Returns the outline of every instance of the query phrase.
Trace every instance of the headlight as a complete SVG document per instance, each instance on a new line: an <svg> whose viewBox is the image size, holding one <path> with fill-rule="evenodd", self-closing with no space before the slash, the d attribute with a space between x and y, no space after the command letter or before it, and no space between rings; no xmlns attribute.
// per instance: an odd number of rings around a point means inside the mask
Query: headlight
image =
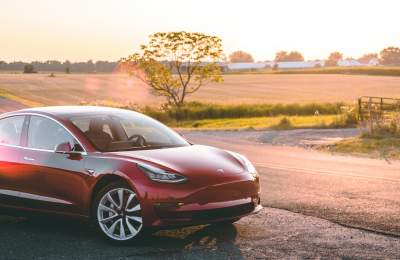
<svg viewBox="0 0 400 260"><path fill-rule="evenodd" d="M187 178L183 176L176 173L173 173L165 171L156 167L145 164L138 164L139 169L143 171L150 179L157 182L172 183L178 183L183 182L187 180Z"/></svg>
<svg viewBox="0 0 400 260"><path fill-rule="evenodd" d="M258 173L256 169L252 163L243 155L234 152L228 151L226 151L236 158L241 161L242 161L245 167L246 171L247 171L255 177L259 174Z"/></svg>

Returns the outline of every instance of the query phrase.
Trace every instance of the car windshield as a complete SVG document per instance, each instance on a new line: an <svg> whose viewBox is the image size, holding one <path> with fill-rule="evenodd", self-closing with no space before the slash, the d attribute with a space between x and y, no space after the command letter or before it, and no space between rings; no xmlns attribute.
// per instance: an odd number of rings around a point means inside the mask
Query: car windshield
<svg viewBox="0 0 400 260"><path fill-rule="evenodd" d="M157 121L141 114L134 112L124 111L114 113L110 114L78 116L69 119L89 140L98 150L105 152L125 151L132 150L156 149L185 146L190 144L178 134L164 125Z"/></svg>

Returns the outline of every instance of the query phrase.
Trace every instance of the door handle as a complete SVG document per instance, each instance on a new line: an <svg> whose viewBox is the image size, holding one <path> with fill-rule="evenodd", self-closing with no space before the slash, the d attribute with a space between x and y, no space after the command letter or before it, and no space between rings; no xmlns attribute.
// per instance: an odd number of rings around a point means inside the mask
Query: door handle
<svg viewBox="0 0 400 260"><path fill-rule="evenodd" d="M23 157L24 160L29 161L35 161L35 159L30 157L25 157L27 156Z"/></svg>
<svg viewBox="0 0 400 260"><path fill-rule="evenodd" d="M94 175L95 174L95 170L93 169L86 169L86 170L90 175Z"/></svg>

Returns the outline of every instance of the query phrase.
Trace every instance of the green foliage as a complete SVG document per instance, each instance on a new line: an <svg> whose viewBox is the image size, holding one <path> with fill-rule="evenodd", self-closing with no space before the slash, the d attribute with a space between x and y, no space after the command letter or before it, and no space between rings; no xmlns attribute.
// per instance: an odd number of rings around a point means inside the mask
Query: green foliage
<svg viewBox="0 0 400 260"><path fill-rule="evenodd" d="M318 116L312 115L307 116L285 116L263 117L235 118L226 118L208 119L194 120L176 121L172 120L165 123L172 127L187 128L216 129L227 129L231 130L244 129L265 129L269 128L278 130L301 129L310 128L315 129L338 128L342 128L349 127L346 125L338 125L336 122L339 115L322 115Z"/></svg>
<svg viewBox="0 0 400 260"><path fill-rule="evenodd" d="M215 36L211 36L199 33L182 32L156 33L150 36L148 44L141 46L141 53L136 53L126 58L121 60L121 69L138 78L147 84L155 95L166 97L167 104L179 108L184 104L186 96L195 92L202 86L210 82L222 82L220 66L216 63L223 58L221 39Z"/></svg>
<svg viewBox="0 0 400 260"><path fill-rule="evenodd" d="M342 113L328 126L331 128L342 128L343 126L350 127L357 127L359 123L357 110L354 107L350 106L343 106L341 107Z"/></svg>
<svg viewBox="0 0 400 260"><path fill-rule="evenodd" d="M239 118L254 117L267 116L269 117L283 115L293 116L298 115L314 115L316 111L321 115L341 114L343 103L309 104L248 104L230 105L208 104L196 102L189 102L179 109L172 107L163 109L163 110L146 107L141 111L162 121L169 120L193 120L217 118Z"/></svg>

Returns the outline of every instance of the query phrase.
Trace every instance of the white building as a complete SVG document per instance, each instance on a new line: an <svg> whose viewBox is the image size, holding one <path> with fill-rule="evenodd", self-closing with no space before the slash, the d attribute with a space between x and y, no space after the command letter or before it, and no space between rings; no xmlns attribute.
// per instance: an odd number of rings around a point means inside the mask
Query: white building
<svg viewBox="0 0 400 260"><path fill-rule="evenodd" d="M278 62L274 62L272 66L273 68L282 69L300 69L309 68L322 67L325 65L325 61L323 60L318 60L316 61L302 61Z"/></svg>
<svg viewBox="0 0 400 260"><path fill-rule="evenodd" d="M228 70L234 71L241 70L258 70L268 68L272 67L271 66L271 62L256 62L252 63L248 62L248 63L243 62L241 63L228 63L227 66Z"/></svg>
<svg viewBox="0 0 400 260"><path fill-rule="evenodd" d="M343 67L353 67L370 66L375 66L379 65L379 60L376 58L372 58L369 62L366 63L362 63L357 60L353 59L349 59L343 60L338 61L338 66Z"/></svg>

